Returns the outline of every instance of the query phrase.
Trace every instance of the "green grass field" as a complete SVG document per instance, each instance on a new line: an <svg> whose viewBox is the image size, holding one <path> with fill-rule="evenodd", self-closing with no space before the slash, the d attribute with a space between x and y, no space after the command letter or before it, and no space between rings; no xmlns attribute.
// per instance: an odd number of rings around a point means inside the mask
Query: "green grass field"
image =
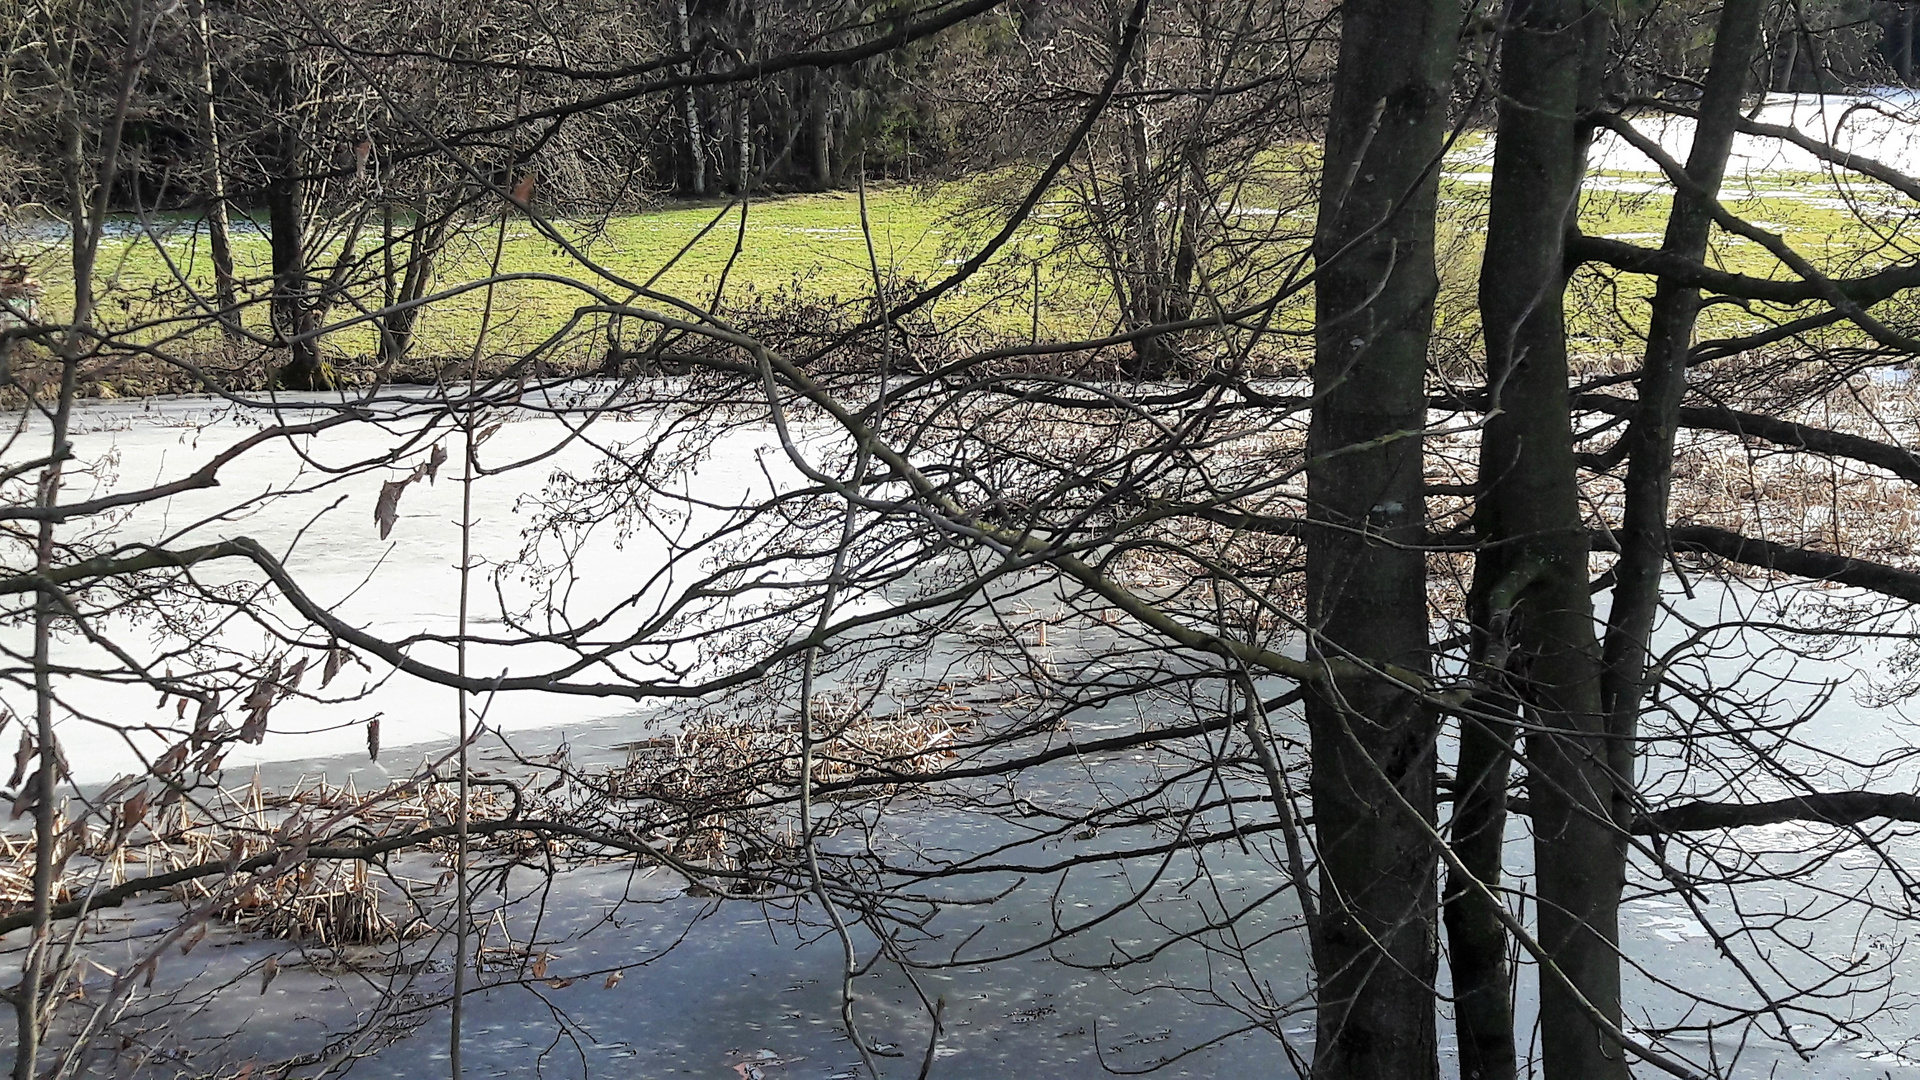
<svg viewBox="0 0 1920 1080"><path fill-rule="evenodd" d="M936 281L974 250L954 210L960 197L955 191L886 186L868 192L871 257L858 195L851 193L788 196L749 204L743 229L740 208L723 204L677 206L592 221L553 219L553 226L584 259L569 253L519 214L469 223L450 240L437 265L433 290L457 292L427 308L418 328L416 353L460 356L471 349L490 302L488 350L507 350L541 341L599 295L617 302L631 301L635 284L724 312L775 294L864 304L874 295L874 263L896 291L904 280ZM162 218L143 227L128 221L104 247L98 277L103 321L154 342L173 332L171 319L192 304L183 281L204 296L212 291L212 274L203 231L192 222ZM1009 270L1046 230L1027 228L996 264L942 301L935 314L943 325L965 322L994 333L1024 332L1032 323L1034 299L1028 273L1009 281ZM1052 271L1042 274L1042 321L1051 328L1092 328L1100 300L1088 281ZM71 309L71 272L64 241L47 239L29 257L45 288L47 315ZM234 235L236 270L256 300L264 298L269 269L268 245L258 231L237 220ZM358 326L328 337L339 355L371 354L376 340L372 327ZM540 273L560 280L503 282L491 290L458 288L490 277L497 252L500 273ZM338 249L338 239L310 260L323 273ZM377 222L363 229L358 250L380 242ZM329 313L332 321L351 319L351 307L339 304ZM264 325L264 304L251 307L248 322ZM363 303L378 303L371 286L358 297Z"/></svg>
<svg viewBox="0 0 1920 1080"><path fill-rule="evenodd" d="M451 241L438 266L435 288L445 290L485 278L496 260L505 273L540 273L581 282L618 302L630 299L629 283L645 284L698 305L737 310L777 297L869 303L874 278L857 195L834 193L756 200L745 212L719 204L666 207L593 222L557 220L554 225L588 260L578 261L519 215L472 222ZM1729 182L1728 207L1777 233L1834 274L1858 273L1916 254L1901 234L1906 214L1890 199L1850 197L1824 177L1783 175ZM152 343L193 325L182 279L204 294L212 283L203 234L187 221L162 220L146 231L126 229L107 245L100 265L103 320ZM969 187L877 186L866 196L874 256L887 279L929 281L943 277L1000 225L993 216L960 212L973 203ZM426 357L465 355L472 350L489 302L487 353L508 352L540 342L594 299L588 291L557 281L516 281L460 293L432 305L421 320L414 353ZM1025 337L1032 323L1035 303L1026 257L1058 239L1048 221L1057 206L1026 227L1009 251L932 311L937 326L976 337ZM1473 332L1472 281L1477 269L1488 174L1481 147L1468 144L1451 161L1443 184L1441 325L1465 337ZM1670 201L1658 176L1648 174L1596 175L1581 206L1580 227L1588 233L1657 247ZM1099 266L1055 250L1042 270L1039 305L1043 337L1063 339L1110 331L1114 312ZM1608 311L1574 314L1574 330L1597 350L1631 349L1636 301L1652 291L1645 278L1627 277ZM33 263L48 292L45 310L55 315L71 293L63 243L43 238ZM1721 238L1712 257L1727 269L1769 277L1785 274L1770 254L1745 239ZM255 299L265 297L267 246L256 228L236 230L237 267ZM376 337L364 324L329 336L329 352L347 360L372 355ZM1243 220L1239 227L1303 235L1311 223L1295 211ZM1301 294L1281 314L1281 325L1297 330L1309 325L1311 294ZM1746 317L1735 309L1712 309L1702 327L1708 333L1738 327ZM362 232L361 251L379 240L376 223ZM353 316L343 304L329 314L335 322ZM264 324L264 305L254 305L250 320ZM211 333L200 325L180 347ZM1243 291L1258 294L1261 282L1242 283ZM369 288L360 301L377 303Z"/></svg>

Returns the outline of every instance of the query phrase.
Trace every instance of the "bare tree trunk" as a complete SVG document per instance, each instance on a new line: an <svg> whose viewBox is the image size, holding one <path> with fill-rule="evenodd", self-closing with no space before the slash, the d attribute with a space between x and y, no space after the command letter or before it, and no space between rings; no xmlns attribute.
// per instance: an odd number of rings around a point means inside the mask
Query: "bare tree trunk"
<svg viewBox="0 0 1920 1080"><path fill-rule="evenodd" d="M735 159L733 163L733 191L737 194L746 194L752 173L752 147L750 102L743 88L738 92L733 111L733 132L735 143Z"/></svg>
<svg viewBox="0 0 1920 1080"><path fill-rule="evenodd" d="M1593 0L1534 0L1511 5L1502 44L1499 122L1480 296L1493 398L1482 440L1477 528L1482 542L1470 599L1493 656L1511 657L1486 675L1522 702L1532 728L1526 739L1539 906L1541 1045L1547 1080L1627 1080L1624 1049L1600 1029L1588 1007L1617 1029L1621 1017L1617 921L1625 847L1611 820L1612 788L1600 692L1602 661L1593 626L1586 539L1573 445L1563 304L1565 233L1577 210L1589 131L1580 111L1594 90L1609 28L1606 11ZM1511 1020L1490 999L1504 993L1504 961L1483 953L1505 937L1490 931L1488 907L1469 899L1474 890L1450 882L1453 926L1468 927L1453 948L1483 951L1455 961L1477 1006L1460 1012L1461 1043L1479 1048L1485 1075L1504 1075ZM1455 822L1456 833L1481 840L1495 854L1504 809L1490 796ZM1505 787L1505 761L1483 744L1469 777L1488 794ZM1497 878L1497 861L1471 868L1491 886Z"/></svg>
<svg viewBox="0 0 1920 1080"><path fill-rule="evenodd" d="M745 87L737 89L731 119L734 148L731 189L736 194L746 194L752 173L752 148L750 103Z"/></svg>
<svg viewBox="0 0 1920 1080"><path fill-rule="evenodd" d="M420 308L415 306L431 286L435 261L445 239L451 218L443 217L434 223L416 220L409 232L405 265L399 272L398 287L394 285L395 270L390 261L387 273L387 313L381 321L380 359L382 363L396 362L404 358L410 350ZM393 241L389 238L387 250L392 251Z"/></svg>
<svg viewBox="0 0 1920 1080"><path fill-rule="evenodd" d="M333 389L330 372L320 359L318 342L312 335L317 313L311 294L304 240L302 163L299 137L293 113L296 101L291 60L283 55L274 63L272 94L278 128L275 134L272 160L275 171L266 188L271 259L274 282L270 309L276 340L290 351L286 362L271 379L280 388L303 390Z"/></svg>
<svg viewBox="0 0 1920 1080"><path fill-rule="evenodd" d="M1456 0L1352 0L1345 4L1315 243L1319 272L1308 494L1310 519L1322 525L1307 531L1307 611L1311 656L1345 657L1419 674L1430 669L1423 476L1426 362L1436 288L1433 221L1460 15ZM1314 1077L1413 1080L1437 1075L1433 980L1436 970L1435 713L1402 683L1383 677L1348 677L1306 697L1312 744L1312 793L1320 858L1321 931L1312 945L1319 978ZM1409 820L1402 797L1426 820Z"/></svg>
<svg viewBox="0 0 1920 1080"><path fill-rule="evenodd" d="M1789 28L1782 35L1785 39L1786 50L1783 59L1776 55L1775 72L1772 90L1791 93L1795 85L1796 71L1799 61L1799 48L1800 36L1796 28ZM1776 43L1776 54L1780 49Z"/></svg>
<svg viewBox="0 0 1920 1080"><path fill-rule="evenodd" d="M59 833L55 795L63 772L54 723L51 646L62 611L59 593L49 576L58 555L55 517L47 512L37 523L33 560L38 579L33 618L32 668L35 704L33 739L37 753L36 770L25 781L31 787L35 850L34 856L31 935L25 949L20 980L10 992L16 1016L16 1046L12 1069L13 1080L34 1080L46 1022L48 955L53 946L52 919L59 867L55 861ZM69 120L65 182L69 206L73 304L72 322L60 340L61 374L50 426L49 453L35 489L35 506L44 513L59 504L64 464L72 454L69 439L80 361L95 344L90 330L97 303L93 280L105 220L112 196L129 105L143 65L138 43L143 39L144 3L132 5L124 50L119 57L121 79L111 118L102 132L95 158L89 159L85 132L77 116ZM98 162L90 187L86 178ZM75 59L70 51L66 59L70 69Z"/></svg>
<svg viewBox="0 0 1920 1080"><path fill-rule="evenodd" d="M752 178L753 147L752 132L752 101L749 85L744 84L734 88L735 95L732 112L732 134L734 142L733 178L732 188L735 194L745 194ZM738 47L750 55L754 53L757 28L755 0L738 0L735 22Z"/></svg>
<svg viewBox="0 0 1920 1080"><path fill-rule="evenodd" d="M1194 309L1194 296L1199 264L1201 220L1211 209L1211 189L1206 170L1206 151L1196 143L1191 145L1185 156L1187 180L1176 233L1177 239L1172 263L1166 317L1170 321L1181 321L1190 317Z"/></svg>
<svg viewBox="0 0 1920 1080"><path fill-rule="evenodd" d="M219 135L213 66L213 41L210 20L205 0L189 0L188 12L196 27L196 61L201 99L200 117L209 160L208 195L210 204L208 215L209 252L214 270L215 298L222 312L220 322L229 339L239 337L234 263L231 248L228 210L224 185L224 162Z"/></svg>
<svg viewBox="0 0 1920 1080"><path fill-rule="evenodd" d="M830 78L824 70L815 74L810 104L811 144L813 157L812 168L816 185L823 190L833 186L833 133L832 112L833 96Z"/></svg>
<svg viewBox="0 0 1920 1080"><path fill-rule="evenodd" d="M1916 19L1914 10L1908 3L1899 3L1885 22L1883 50L1897 77L1904 84L1911 84L1915 69L1914 54Z"/></svg>
<svg viewBox="0 0 1920 1080"><path fill-rule="evenodd" d="M1501 674L1484 679L1489 688L1475 708L1462 712L1451 843L1463 869L1449 869L1444 904L1461 1080L1514 1080L1517 1074L1508 932L1487 898L1474 883L1497 884L1503 874L1508 782L1515 726L1506 715L1517 707L1510 694L1500 693ZM1478 629L1472 655L1482 669L1503 667L1501 632ZM1490 620L1484 596L1475 596L1474 623L1483 629Z"/></svg>
<svg viewBox="0 0 1920 1080"><path fill-rule="evenodd" d="M1124 256L1121 269L1127 281L1123 297L1130 329L1153 325L1165 319L1165 268L1159 228L1159 193L1154 182L1152 139L1141 97L1147 86L1147 74L1152 48L1152 35L1143 27L1128 63L1128 82L1134 93L1127 103L1121 181L1124 220L1121 227ZM1170 371L1170 343L1158 336L1136 340L1131 375L1157 379ZM1111 38L1116 50L1124 37L1120 23L1114 25Z"/></svg>
<svg viewBox="0 0 1920 1080"><path fill-rule="evenodd" d="M1629 454L1623 523L1618 535L1621 545L1606 640L1607 677L1605 688L1616 789L1615 819L1625 828L1631 818L1639 711L1646 697L1649 644L1670 547L1667 520L1675 438L1686 384L1687 361L1701 304L1700 289L1662 278L1656 285L1636 414L1625 436ZM1703 262L1712 225L1711 203L1717 197L1733 141L1767 3L1763 0L1726 0L1722 9L1686 172L1693 187L1676 190L1662 251L1695 263Z"/></svg>
<svg viewBox="0 0 1920 1080"><path fill-rule="evenodd" d="M681 120L684 131L684 159L687 170L685 180L688 193L696 197L707 195L707 169L702 127L697 100L692 87L684 87L679 91ZM691 22L687 0L673 0L678 49L683 53L690 53L692 48ZM680 65L680 72L684 75L692 73L692 64Z"/></svg>
<svg viewBox="0 0 1920 1080"><path fill-rule="evenodd" d="M1914 79L1914 10L1905 4L1901 4L1893 24L1901 36L1899 47L1901 59L1901 83L1912 83Z"/></svg>

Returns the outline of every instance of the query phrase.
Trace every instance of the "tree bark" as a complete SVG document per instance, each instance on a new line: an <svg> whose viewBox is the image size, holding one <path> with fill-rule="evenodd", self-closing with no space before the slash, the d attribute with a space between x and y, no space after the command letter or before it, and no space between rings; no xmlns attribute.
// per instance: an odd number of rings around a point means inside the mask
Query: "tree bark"
<svg viewBox="0 0 1920 1080"><path fill-rule="evenodd" d="M1309 435L1307 578L1310 657L1348 657L1422 673L1430 667L1424 538L1423 442L1426 358L1435 299L1434 216L1460 14L1455 0L1352 0L1345 4L1315 243L1318 270L1313 414ZM1307 696L1322 911L1313 951L1319 980L1314 1077L1415 1079L1437 1076L1433 981L1436 970L1437 856L1433 843L1436 714L1404 686L1382 677L1344 678ZM1427 820L1410 821L1382 777Z"/></svg>
<svg viewBox="0 0 1920 1080"><path fill-rule="evenodd" d="M300 136L293 115L296 103L292 62L283 51L272 67L270 92L276 124L270 160L276 173L269 179L266 190L273 283L270 311L276 341L289 352L286 362L271 376L274 384L286 390L332 390L331 373L320 358L318 342L312 335L317 319L307 272L303 213L304 185L301 178Z"/></svg>
<svg viewBox="0 0 1920 1080"><path fill-rule="evenodd" d="M809 110L811 129L812 170L816 186L824 191L834 184L833 159L832 87L829 75L824 70L815 73Z"/></svg>
<svg viewBox="0 0 1920 1080"><path fill-rule="evenodd" d="M213 68L213 41L210 19L205 0L188 0L188 13L195 26L195 47L201 122L208 159L208 226L209 252L214 272L215 300L221 310L220 325L230 340L239 338L235 270L231 247L228 209L224 184L224 161L218 131L218 119Z"/></svg>
<svg viewBox="0 0 1920 1080"><path fill-rule="evenodd" d="M731 191L737 195L746 195L752 176L753 148L752 113L752 99L749 85L735 86L731 114L731 134L733 142ZM756 51L757 20L754 0L735 0L732 16L732 23L736 37L736 45L743 59Z"/></svg>
<svg viewBox="0 0 1920 1080"><path fill-rule="evenodd" d="M707 178L706 157L698 102L692 87L682 87L679 92L680 118L684 135L683 159L686 167L685 181L687 193L695 197L702 197L707 194ZM674 0L673 6L678 49L682 54L690 54L692 49L691 20L687 0ZM691 62L680 65L681 74L686 75L692 72Z"/></svg>
<svg viewBox="0 0 1920 1080"><path fill-rule="evenodd" d="M1619 1026L1618 903L1624 868L1624 840L1611 821L1612 794L1600 694L1602 659L1593 628L1585 534L1572 432L1564 319L1565 237L1577 209L1589 130L1581 108L1594 94L1609 23L1595 0L1533 0L1510 4L1501 44L1500 108L1480 298L1494 401L1482 437L1476 528L1481 542L1469 606L1484 641L1485 680L1505 688L1526 714L1541 943L1550 962L1541 969L1541 1047L1547 1080L1627 1080L1624 1050L1594 1024L1581 1000ZM1489 905L1461 882L1449 882L1457 993L1473 1006L1459 1011L1462 1045L1480 1048L1484 1076L1511 1075L1511 1016L1493 1003L1506 997L1505 936ZM1485 796L1455 816L1454 833L1480 841L1479 862L1462 865L1490 886L1499 880L1498 838L1504 829L1505 757L1496 733L1476 746L1475 724L1467 724L1462 772Z"/></svg>
<svg viewBox="0 0 1920 1080"><path fill-rule="evenodd" d="M383 363L398 361L406 356L410 350L420 309L416 304L430 288L438 252L444 245L450 219L443 216L432 223L417 220L409 231L406 260L395 289L395 270L390 266L387 271L388 311L381 321L380 358ZM388 242L389 253L394 249L391 238Z"/></svg>
<svg viewBox="0 0 1920 1080"><path fill-rule="evenodd" d="M1166 270L1159 226L1160 191L1154 180L1152 138L1142 98L1147 88L1147 73L1152 51L1152 34L1144 27L1127 62L1127 78L1133 93L1126 106L1123 150L1120 156L1123 223L1118 230L1121 237L1121 272L1126 284L1122 303L1126 305L1129 330L1154 325L1165 319ZM1129 375L1151 379L1163 378L1171 369L1170 341L1157 336L1136 340ZM1124 27L1116 20L1108 37L1117 51L1124 39Z"/></svg>
<svg viewBox="0 0 1920 1080"><path fill-rule="evenodd" d="M1638 715L1647 691L1648 650L1669 550L1668 515L1674 447L1701 296L1697 287L1662 277L1656 284L1636 412L1625 436L1628 458L1621 546L1606 639L1607 674L1603 691L1611 735L1610 760L1615 776L1615 819L1623 823L1632 820ZM1721 12L1686 172L1696 187L1675 191L1661 253L1697 264L1704 261L1712 225L1711 203L1716 199L1741 116L1741 106L1757 47L1767 0L1726 0Z"/></svg>

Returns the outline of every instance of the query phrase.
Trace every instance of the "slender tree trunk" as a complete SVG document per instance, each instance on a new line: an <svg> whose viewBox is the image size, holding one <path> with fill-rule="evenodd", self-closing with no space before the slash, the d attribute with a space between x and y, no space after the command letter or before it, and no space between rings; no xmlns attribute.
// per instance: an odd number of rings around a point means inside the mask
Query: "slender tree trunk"
<svg viewBox="0 0 1920 1080"><path fill-rule="evenodd" d="M1884 50L1899 80L1904 84L1911 84L1914 74L1915 10L1906 3L1900 3L1887 20L1884 38Z"/></svg>
<svg viewBox="0 0 1920 1080"><path fill-rule="evenodd" d="M1515 1080L1517 1067L1511 999L1512 977L1508 961L1509 935L1489 900L1475 886L1475 880L1496 886L1503 875L1508 783L1515 726L1506 715L1516 707L1510 695L1502 692L1505 675L1495 636L1482 630L1475 633L1474 660L1489 675L1482 680L1489 688L1482 701L1461 716L1451 843L1465 871L1449 869L1444 905L1461 1080ZM1486 603L1474 606L1474 623L1485 627Z"/></svg>
<svg viewBox="0 0 1920 1080"><path fill-rule="evenodd" d="M1576 211L1589 138L1581 107L1592 96L1610 24L1597 0L1535 0L1510 5L1502 44L1499 122L1480 294L1493 401L1482 439L1478 527L1482 540L1471 601L1495 653L1511 652L1489 681L1506 681L1532 724L1526 740L1539 907L1541 1046L1547 1080L1627 1080L1624 1050L1598 1028L1588 1007L1617 1027L1621 1016L1617 920L1626 848L1611 820L1612 789L1600 693L1602 664L1589 595L1588 552L1573 445L1563 304L1565 233ZM1482 1049L1488 1069L1507 1068L1498 1045L1511 1031L1463 1030L1460 1042ZM1490 842L1501 822L1490 812L1484 820L1456 819L1456 833ZM1486 793L1505 786L1504 763L1471 775ZM1461 1011L1461 1024L1510 1022L1496 1010L1476 1007ZM1486 949L1495 938L1481 927L1457 940L1455 948ZM1454 888L1457 925L1481 921L1487 913L1460 904L1463 889ZM1466 970L1482 981L1499 973L1492 957L1481 955ZM1490 996L1505 988L1482 984L1459 988L1463 993ZM1497 865L1477 870L1492 879Z"/></svg>
<svg viewBox="0 0 1920 1080"><path fill-rule="evenodd" d="M686 169L685 183L688 193L696 197L707 195L707 178L706 157L698 102L692 87L683 87L679 95L682 126L684 130L684 158ZM683 53L690 53L692 48L691 21L687 0L673 0L678 49ZM680 66L681 75L690 74L693 66L689 63Z"/></svg>
<svg viewBox="0 0 1920 1080"><path fill-rule="evenodd" d="M1199 265L1200 231L1203 216L1209 212L1211 189L1207 179L1205 150L1195 144L1185 156L1188 176L1176 234L1177 240L1172 264L1166 315L1169 321L1182 321L1191 316L1194 308L1195 284Z"/></svg>
<svg viewBox="0 0 1920 1080"><path fill-rule="evenodd" d="M1128 81L1134 93L1126 108L1125 141L1121 161L1121 185L1125 219L1121 227L1124 255L1121 261L1127 281L1125 302L1129 329L1153 325L1165 319L1166 268L1159 228L1159 192L1154 180L1152 137L1140 96L1146 89L1152 42L1151 36L1143 27L1128 66ZM1170 342L1158 337L1136 340L1131 375L1147 378L1161 378L1171 369ZM1124 39L1122 27L1116 23L1110 37L1116 50Z"/></svg>
<svg viewBox="0 0 1920 1080"><path fill-rule="evenodd" d="M208 215L209 251L214 270L215 298L222 312L221 326L229 338L238 338L238 316L234 264L231 247L228 209L224 184L224 160L219 136L213 65L213 40L209 14L204 0L189 0L188 12L195 25L195 46L200 98L200 118L209 162L208 185L209 210Z"/></svg>
<svg viewBox="0 0 1920 1080"><path fill-rule="evenodd" d="M1911 5L1902 5L1898 15L1902 64L1900 71L1902 82L1911 85L1915 70L1915 56L1916 12Z"/></svg>
<svg viewBox="0 0 1920 1080"><path fill-rule="evenodd" d="M1774 83L1772 89L1780 92L1791 93L1795 89L1796 71L1799 61L1799 44L1800 36L1797 29L1790 28L1780 36L1785 37L1785 47L1784 60L1776 59ZM1776 43L1776 53L1780 49Z"/></svg>
<svg viewBox="0 0 1920 1080"><path fill-rule="evenodd" d="M272 160L276 172L266 186L271 259L274 282L270 308L275 338L289 350L285 364L273 375L273 382L284 389L321 390L333 388L330 373L319 357L318 341L311 335L316 326L316 310L312 300L304 241L302 162L299 134L292 114L296 103L292 62L283 54L273 65L271 94L279 127L275 133Z"/></svg>
<svg viewBox="0 0 1920 1080"><path fill-rule="evenodd" d="M811 126L812 169L816 186L823 190L833 187L833 93L830 79L826 71L816 72L810 103L809 121Z"/></svg>
<svg viewBox="0 0 1920 1080"><path fill-rule="evenodd" d="M58 553L55 518L48 514L37 523L34 568L43 583L36 593L33 623L34 740L37 752L36 770L25 782L33 788L34 856L31 933L22 960L21 978L10 992L16 1020L16 1045L11 1073L14 1080L34 1080L47 1022L49 956L54 947L52 911L59 870L55 851L59 839L56 794L63 773L55 723L51 649L63 607L49 577ZM144 64L137 43L144 38L145 3L136 2L131 8L126 44L119 57L121 80L112 113L91 156L79 117L68 119L65 173L69 214L73 301L72 320L59 342L61 374L50 426L49 455L36 486L34 505L44 512L59 504L64 465L71 455L70 432L80 362L95 345L90 329L97 305L93 277L117 171L129 105ZM64 61L71 67L76 59L70 51Z"/></svg>
<svg viewBox="0 0 1920 1080"><path fill-rule="evenodd" d="M747 84L736 87L732 113L732 134L734 143L732 188L736 195L745 195L751 180L753 164L752 99ZM747 56L754 55L757 29L755 0L738 0L734 19L738 46Z"/></svg>
<svg viewBox="0 0 1920 1080"><path fill-rule="evenodd" d="M738 90L733 109L733 134L735 146L732 189L735 194L745 194L748 190L752 169L752 149L750 107L747 91L743 88Z"/></svg>
<svg viewBox="0 0 1920 1080"><path fill-rule="evenodd" d="M1661 278L1656 285L1636 414L1625 436L1629 455L1621 545L1606 640L1607 678L1605 687L1616 788L1615 818L1625 829L1631 822L1639 712L1647 692L1648 649L1669 552L1668 515L1675 437L1686 384L1687 361L1701 304L1700 290ZM1704 261L1712 223L1710 203L1717 197L1739 120L1767 0L1724 0L1686 172L1696 190L1676 189L1662 251L1695 262Z"/></svg>
<svg viewBox="0 0 1920 1080"><path fill-rule="evenodd" d="M430 288L437 254L445 242L450 219L443 217L434 223L417 220L409 231L406 262L396 291L392 291L393 269L388 270L388 286L391 297L387 302L389 312L381 321L381 362L386 363L402 360L410 350L420 309L414 305Z"/></svg>
<svg viewBox="0 0 1920 1080"><path fill-rule="evenodd" d="M1422 469L1426 361L1437 285L1433 245L1438 180L1461 9L1456 0L1349 0L1342 12L1341 48L1327 138L1315 248L1319 269L1316 303L1315 407L1309 435L1309 514L1320 526L1307 532L1307 617L1314 632L1309 655L1351 658L1423 673L1430 667ZM1436 715L1403 685L1382 677L1349 677L1308 696L1313 800L1320 859L1321 930L1312 946L1319 981L1314 1077L1413 1080L1437 1075L1433 979L1437 968L1434 815ZM1427 820L1410 821L1382 776Z"/></svg>

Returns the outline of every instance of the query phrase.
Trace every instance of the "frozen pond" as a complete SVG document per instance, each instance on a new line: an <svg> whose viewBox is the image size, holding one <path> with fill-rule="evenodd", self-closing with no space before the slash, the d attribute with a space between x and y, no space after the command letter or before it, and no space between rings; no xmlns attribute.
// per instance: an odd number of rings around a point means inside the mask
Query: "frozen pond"
<svg viewBox="0 0 1920 1080"><path fill-rule="evenodd" d="M1289 1056L1312 1053L1304 941L1279 839L1270 829L1188 850L1182 838L1231 831L1261 820L1200 811L1155 854L1106 859L1154 830L1055 835L1026 820L987 816L919 798L890 795L850 808L863 827L823 839L826 849L873 842L903 867L938 862L968 869L928 883L927 918L889 943L914 971L883 959L855 983L864 1032L902 1056L882 1059L886 1076L918 1076L930 1029L926 1001L939 1000L943 1025L930 1076L968 1080L1016 1076L1095 1077L1167 1063L1160 1076L1284 1075ZM479 1076L853 1077L864 1073L840 1023L840 945L814 904L693 895L668 872L616 862L566 871L538 905L539 874L517 873L477 908L505 905L498 931L549 956L536 978L510 977L468 999L467 1067ZM461 488L448 469L405 492L390 536L380 538L374 508L394 469L331 480L328 472L377 455L406 424L365 423L261 449L210 489L179 494L114 523L117 537L185 544L244 534L279 552L310 594L343 619L389 638L455 627ZM1755 995L1721 948L1776 959L1760 980L1809 978L1805 963L1747 929L1759 911L1795 915L1780 933L1815 937L1809 952L1882 972L1858 1007L1885 1009L1872 1038L1839 1039L1805 1056L1758 1042L1734 1057L1737 1028L1713 1042L1678 1034L1669 1044L1736 1077L1919 1076L1912 923L1851 909L1811 918L1808 898L1866 890L1897 912L1911 883L1859 854L1746 888L1741 918L1708 894L1697 909L1667 893L1631 900L1622 911L1634 1023L1646 1030L1679 1022L1688 1005L1663 979L1740 1008ZM446 988L450 945L438 944L404 969L347 975L294 964L299 948L222 933L162 968L164 984L214 989L279 956L283 972L262 990L254 977L189 1009L155 1014L204 1069L316 1051L385 995L414 1005L351 1043L356 1075L427 1076L445 1068L445 1013L425 1006ZM1832 621L1741 585L1675 584L1677 608L1695 627L1669 621L1662 640L1697 639L1675 661L1788 709L1832 699L1781 751L1816 785L1914 791L1918 774L1906 761L1869 766L1916 744L1899 706L1872 701L1873 674L1903 661L1898 639L1808 657L1812 638L1703 626L1762 617L1817 631ZM343 676L329 702L291 702L274 712L268 738L228 757L228 777L243 784L255 765L268 790L318 775L372 789L446 749L456 725L452 691L377 667ZM568 618L601 617L616 597L647 595L660 554L792 475L770 431L743 427L682 473L676 496L706 508L652 537L637 533L572 550ZM70 499L186 474L252 429L208 403L185 400L83 407L77 453L96 467L71 488ZM485 567L510 564L527 546L528 496L558 470L590 470L608 441L646 443L664 437L656 419L608 419L582 440L552 417L510 419L484 445L486 464L538 459L524 471L477 481L473 553ZM499 740L532 757L566 744L576 766L619 765L631 743L663 731L657 702L514 692L490 700L477 765L498 775L525 772ZM72 706L114 723L63 720L62 735L77 780L94 785L135 767L153 738L122 730L176 722L147 692L73 687ZM1021 776L1017 794L1041 821L1049 807L1085 806L1150 786L1171 764L1155 751L1067 755ZM1142 724L1137 704L1077 712L1069 730L1029 736L1027 748L1095 739ZM1788 824L1740 832L1734 856L1791 864L1813 828ZM114 966L114 939L148 933L176 908L133 906L100 918L100 962ZM476 590L475 625L495 625L529 600L511 574ZM476 649L472 670L534 670L549 659L538 649ZM1647 764L1648 788L1667 795L1698 780L1661 758ZM1910 829L1877 835L1895 867L1920 860ZM1091 631L1053 641L1063 663L1099 651L1105 640ZM1514 822L1509 865L1523 876L1531 863L1522 819ZM1834 1023L1802 1015L1793 1020L1809 1045L1828 1039ZM365 719L382 717L382 761L366 760ZM856 927L851 938L863 961L880 951L872 931ZM1229 777L1215 791L1258 796L1246 777ZM1441 1020L1444 1068L1453 1070L1450 1025ZM1519 1001L1523 1024L1531 1012L1530 967ZM261 629L236 621L229 646ZM9 685L4 700L19 714L28 706ZM432 878L426 859L405 872ZM1658 882L1645 858L1640 885Z"/></svg>

